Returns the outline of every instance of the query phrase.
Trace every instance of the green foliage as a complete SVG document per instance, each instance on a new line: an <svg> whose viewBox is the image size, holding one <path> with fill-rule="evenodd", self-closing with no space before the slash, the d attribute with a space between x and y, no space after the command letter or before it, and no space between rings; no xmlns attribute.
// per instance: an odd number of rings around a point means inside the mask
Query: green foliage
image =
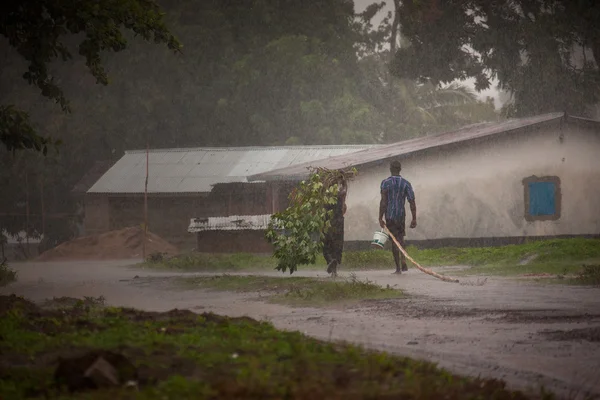
<svg viewBox="0 0 600 400"><path fill-rule="evenodd" d="M17 272L11 268L9 266L6 261L6 259L2 259L0 262L0 287L8 284L17 280Z"/></svg>
<svg viewBox="0 0 600 400"><path fill-rule="evenodd" d="M289 269L291 275L300 265L307 265L314 264L317 256L323 249L323 240L328 230L331 226L329 219L333 213L325 207L337 204L339 187L337 183L356 174L356 170L347 171L332 171L319 168L312 170L308 180L302 181L299 185L289 196L290 204L288 208L282 212L273 215L266 234L266 238L274 247L274 256L278 261L276 269L284 272Z"/></svg>
<svg viewBox="0 0 600 400"><path fill-rule="evenodd" d="M85 64L98 83L108 85L108 78L101 60L101 53L106 50L118 52L127 48L127 41L123 33L123 29L131 31L148 41L167 44L171 50L179 50L181 46L175 38L167 29L163 21L163 14L154 0L131 0L121 1L111 0L89 1L68 0L59 2L49 0L35 0L27 2L26 8L20 1L10 0L0 5L0 35L5 37L10 45L28 62L28 68L22 77L31 85L35 85L44 96L59 104L64 111L70 111L69 102L50 71L50 64L56 61L66 62L74 57L64 37L81 34L82 39L77 47L78 54L85 58ZM47 147L53 141L39 136L29 122L28 114L3 105L0 109L0 139L9 149L32 149L46 153Z"/></svg>
<svg viewBox="0 0 600 400"><path fill-rule="evenodd" d="M410 137L414 137L456 129L477 122L488 122L500 120L500 116L496 113L492 98L485 102L477 100L476 96L470 88L454 83L442 88L429 82L420 85L414 81L393 79L393 84L396 89L396 97L390 102L396 106L392 114L396 117L389 122L393 125L384 139L389 142L399 141ZM401 131L398 127L402 127Z"/></svg>
<svg viewBox="0 0 600 400"><path fill-rule="evenodd" d="M526 0L490 2L486 0L442 2L436 0L402 1L399 11L402 35L411 45L401 47L394 56L392 71L396 76L436 84L452 82L457 79L475 78L477 91L489 88L492 78L498 79L500 88L513 94L513 102L504 110L508 115L520 116L561 111L587 116L589 105L595 104L600 98L600 76L598 66L600 58L600 4L591 0L530 1ZM595 61L587 59L591 53Z"/></svg>
<svg viewBox="0 0 600 400"><path fill-rule="evenodd" d="M16 109L12 106L0 105L0 140L6 147L10 151L28 149L32 149L36 151L41 152L46 156L49 144L59 145L60 141L53 142L50 138L45 138L37 134L35 130L31 125L29 118L29 114L21 110Z"/></svg>
<svg viewBox="0 0 600 400"><path fill-rule="evenodd" d="M524 400L529 398L522 393L508 391L502 381L460 377L438 368L433 364L377 352L370 352L355 346L318 341L298 332L280 331L269 324L246 318L229 318L209 313L199 315L181 310L164 313L148 313L131 309L111 308L83 310L67 307L60 312L41 310L26 301L4 296L0 298L2 324L0 324L0 361L4 365L0 382L0 397L4 399L34 398L107 400L112 399L199 399L288 398L292 399L321 398L394 398L445 399L482 398ZM56 356L66 357L90 349L115 350L132 360L146 379L140 382L140 390L132 393L130 388L99 389L82 393L59 393L52 387Z"/></svg>

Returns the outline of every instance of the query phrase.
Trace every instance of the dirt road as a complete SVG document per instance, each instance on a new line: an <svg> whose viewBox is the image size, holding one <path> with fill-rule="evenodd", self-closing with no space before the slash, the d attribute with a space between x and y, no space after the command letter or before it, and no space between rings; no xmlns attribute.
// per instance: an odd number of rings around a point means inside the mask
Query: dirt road
<svg viewBox="0 0 600 400"><path fill-rule="evenodd" d="M405 299L369 301L356 306L335 309L293 308L261 302L254 295L183 289L173 279L184 274L164 273L127 267L132 261L120 261L56 263L23 263L13 265L19 271L19 281L0 290L2 294L15 293L37 301L56 296L104 296L109 304L159 311L164 311L175 308L208 311L235 316L243 315L271 321L278 328L298 330L319 338L349 341L400 354L433 361L457 373L502 378L512 387L537 389L542 385L564 397L581 398L587 394L600 395L600 289L519 282L498 278L489 278L483 286L471 285L476 278L461 279L468 284L445 283L413 269L400 276L380 271L360 272L357 277L402 289L410 295ZM325 276L325 273L301 272L298 276Z"/></svg>

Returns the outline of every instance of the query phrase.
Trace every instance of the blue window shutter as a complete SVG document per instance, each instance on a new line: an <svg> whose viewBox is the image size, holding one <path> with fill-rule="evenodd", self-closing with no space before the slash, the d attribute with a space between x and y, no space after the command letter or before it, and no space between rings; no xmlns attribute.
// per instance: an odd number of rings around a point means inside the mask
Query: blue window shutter
<svg viewBox="0 0 600 400"><path fill-rule="evenodd" d="M555 215L556 211L556 198L555 200L556 186L554 182L533 182L529 184L529 214L532 216L536 216Z"/></svg>

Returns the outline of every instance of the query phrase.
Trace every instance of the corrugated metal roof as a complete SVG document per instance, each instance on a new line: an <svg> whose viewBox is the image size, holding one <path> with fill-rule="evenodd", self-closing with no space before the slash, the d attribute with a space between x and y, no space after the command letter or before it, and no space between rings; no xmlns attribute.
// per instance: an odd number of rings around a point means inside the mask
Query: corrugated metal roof
<svg viewBox="0 0 600 400"><path fill-rule="evenodd" d="M262 181L279 180L302 179L308 177L307 167L322 167L330 169L340 169L368 164L424 150L443 146L516 130L544 123L557 122L566 116L562 113L552 113L533 117L506 120L501 122L476 124L464 127L460 129L435 135L421 137L388 145L320 160L312 160L308 162L249 176L249 181L258 180Z"/></svg>
<svg viewBox="0 0 600 400"><path fill-rule="evenodd" d="M205 231L224 230L267 230L272 215L250 215L248 216L211 217L205 218L194 218L190 220L190 224L187 232L194 233Z"/></svg>
<svg viewBox="0 0 600 400"><path fill-rule="evenodd" d="M149 156L149 170L148 193L188 193L209 192L215 183L247 182L247 176L262 173L270 170L283 168L297 164L359 151L370 148L378 147L378 145L347 145L343 146L300 146L221 148L200 148L151 150ZM145 150L127 151L88 191L88 193L120 193L124 194L143 193L146 170L146 157Z"/></svg>

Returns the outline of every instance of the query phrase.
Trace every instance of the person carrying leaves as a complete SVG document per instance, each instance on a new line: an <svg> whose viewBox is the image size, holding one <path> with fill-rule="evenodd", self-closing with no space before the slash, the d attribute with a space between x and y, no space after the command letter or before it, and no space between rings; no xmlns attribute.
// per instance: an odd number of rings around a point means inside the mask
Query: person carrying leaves
<svg viewBox="0 0 600 400"><path fill-rule="evenodd" d="M327 264L327 272L333 276L337 276L337 266L341 264L344 241L344 215L347 208L345 203L347 191L347 184L344 178L340 177L336 183L339 188L337 196L337 201L335 204L326 206L326 210L332 212L329 218L331 227L326 231L323 246L323 254Z"/></svg>

